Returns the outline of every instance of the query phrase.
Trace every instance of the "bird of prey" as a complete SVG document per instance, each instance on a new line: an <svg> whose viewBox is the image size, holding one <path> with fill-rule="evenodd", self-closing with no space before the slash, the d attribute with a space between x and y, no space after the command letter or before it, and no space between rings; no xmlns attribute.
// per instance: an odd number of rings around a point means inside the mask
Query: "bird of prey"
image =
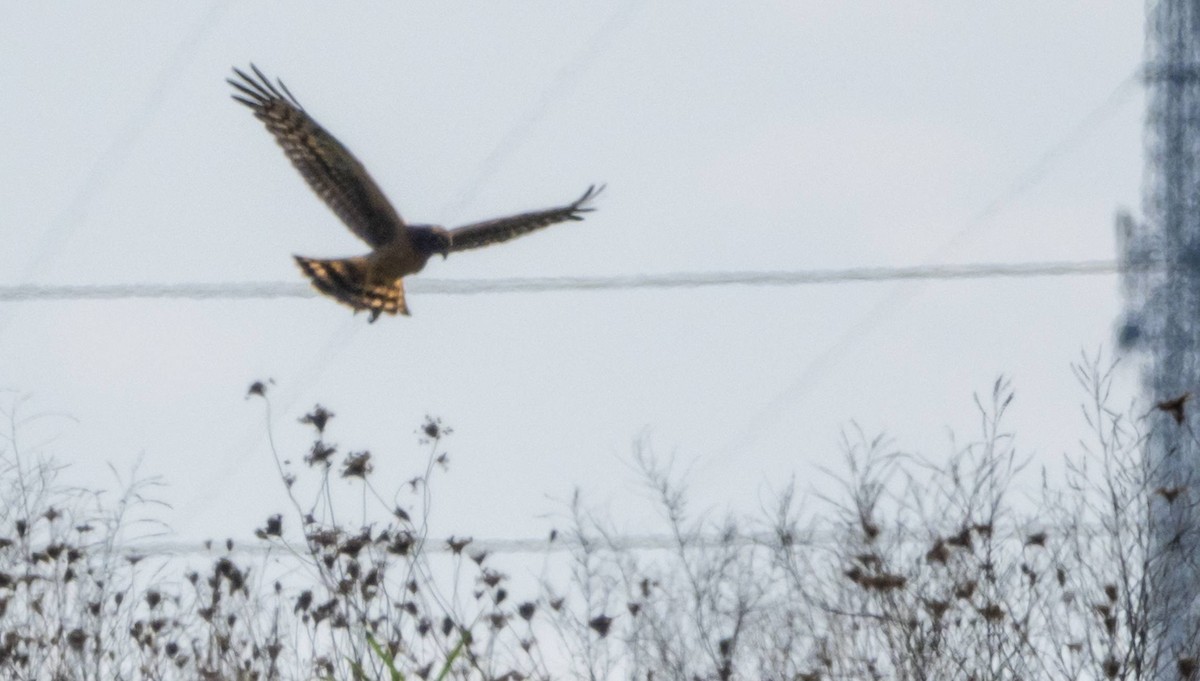
<svg viewBox="0 0 1200 681"><path fill-rule="evenodd" d="M591 186L581 197L564 206L493 219L448 230L438 225L407 224L351 152L309 116L280 79L273 83L256 67L251 64L252 76L234 67L237 78L227 79L234 89L233 99L249 107L265 126L312 189L357 237L373 249L366 255L336 259L317 259L294 255L300 268L317 290L358 311L367 310L373 323L381 314L410 314L404 297L403 277L421 271L430 257L502 242L560 222L582 220L584 213L594 210L587 205L604 187Z"/></svg>

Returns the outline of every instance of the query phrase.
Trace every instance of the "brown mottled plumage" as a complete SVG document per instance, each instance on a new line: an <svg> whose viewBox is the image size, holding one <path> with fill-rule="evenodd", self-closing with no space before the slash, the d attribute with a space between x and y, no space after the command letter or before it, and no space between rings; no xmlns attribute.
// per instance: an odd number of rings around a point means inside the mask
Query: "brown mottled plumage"
<svg viewBox="0 0 1200 681"><path fill-rule="evenodd" d="M316 259L294 256L301 269L317 290L358 311L369 310L372 323L381 313L409 315L404 295L403 277L420 271L432 255L472 249L500 242L561 222L583 220L582 214L594 210L585 205L604 188L590 187L579 199L565 206L485 221L450 230L434 225L407 225L358 160L343 145L309 116L281 80L272 82L252 65L253 76L234 68L239 80L227 80L237 91L232 98L248 106L271 133L308 184L353 233L374 249L365 256L336 259Z"/></svg>

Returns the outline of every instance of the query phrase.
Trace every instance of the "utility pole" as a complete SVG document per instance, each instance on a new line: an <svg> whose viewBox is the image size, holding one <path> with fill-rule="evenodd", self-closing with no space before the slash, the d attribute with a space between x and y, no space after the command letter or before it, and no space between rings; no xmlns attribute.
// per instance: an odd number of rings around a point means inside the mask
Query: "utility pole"
<svg viewBox="0 0 1200 681"><path fill-rule="evenodd" d="M1146 0L1145 82L1147 87L1146 156L1143 203L1144 221L1136 222L1126 214L1117 218L1118 243L1125 272L1123 282L1129 308L1120 336L1121 346L1142 352L1143 390L1150 404L1159 404L1191 392L1181 425L1165 410L1153 410L1147 420L1151 435L1146 450L1148 490L1181 488L1182 493L1168 504L1162 496L1149 495L1150 554L1145 577L1150 588L1149 638L1157 679L1177 679L1179 659L1200 657L1200 440L1196 437L1200 430L1200 0Z"/></svg>

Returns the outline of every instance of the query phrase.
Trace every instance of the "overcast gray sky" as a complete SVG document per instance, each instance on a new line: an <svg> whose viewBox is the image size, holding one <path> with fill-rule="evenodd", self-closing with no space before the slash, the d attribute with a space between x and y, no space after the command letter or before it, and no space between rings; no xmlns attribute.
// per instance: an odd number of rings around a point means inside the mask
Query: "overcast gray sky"
<svg viewBox="0 0 1200 681"><path fill-rule="evenodd" d="M355 152L408 220L448 224L569 202L595 181L609 184L590 217L499 246L431 262L421 278L459 279L1102 259L1114 258L1113 211L1140 205L1143 92L1129 81L1142 56L1142 3L1068 0L872 2L543 2L371 3L138 3L118 12L103 4L9 3L0 10L0 137L6 142L0 169L0 283L299 282L291 255L341 256L365 251L308 189L258 122L228 97L230 67L253 63L286 82L311 115ZM1023 452L1050 462L1083 434L1071 364L1084 349L1110 348L1120 302L1115 275L950 282L473 295L409 294L413 317L367 322L326 299L230 301L131 300L0 303L0 387L34 395L28 408L73 416L42 427L60 436L48 449L72 467L69 478L104 487L107 463L164 477L174 509L165 516L182 538L246 534L285 499L265 443L262 404L243 399L250 381L273 377L280 449L298 459L311 438L294 420L318 400L336 412L332 439L374 452L380 475L405 480L419 464L413 431L429 413L453 425L451 476L437 494L437 529L484 537L541 536L576 484L636 532L649 527L628 461L635 439L692 466L691 485L701 504L751 511L794 474L804 487L820 466L837 464L839 431L850 421L893 434L899 447L933 455L949 451L947 429L974 435L973 391L987 391L998 374L1012 375L1017 391L1011 424Z"/></svg>

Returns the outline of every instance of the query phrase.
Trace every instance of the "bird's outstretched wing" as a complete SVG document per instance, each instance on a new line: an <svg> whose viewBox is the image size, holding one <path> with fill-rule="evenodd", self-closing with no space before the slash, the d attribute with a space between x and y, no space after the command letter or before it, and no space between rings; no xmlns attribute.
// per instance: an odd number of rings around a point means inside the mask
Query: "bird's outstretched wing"
<svg viewBox="0 0 1200 681"><path fill-rule="evenodd" d="M476 248L508 240L563 221L578 221L584 219L582 214L595 210L585 205L603 190L603 185L598 187L593 185L578 199L570 204L561 207L515 215L471 224L454 229L449 232L449 251L458 251Z"/></svg>
<svg viewBox="0 0 1200 681"><path fill-rule="evenodd" d="M227 79L237 91L232 98L249 107L275 138L293 164L314 191L346 225L352 232L374 248L382 246L404 232L402 219L357 159L336 139L307 114L280 80L273 84L252 64L253 77L235 67L234 71L241 80Z"/></svg>

